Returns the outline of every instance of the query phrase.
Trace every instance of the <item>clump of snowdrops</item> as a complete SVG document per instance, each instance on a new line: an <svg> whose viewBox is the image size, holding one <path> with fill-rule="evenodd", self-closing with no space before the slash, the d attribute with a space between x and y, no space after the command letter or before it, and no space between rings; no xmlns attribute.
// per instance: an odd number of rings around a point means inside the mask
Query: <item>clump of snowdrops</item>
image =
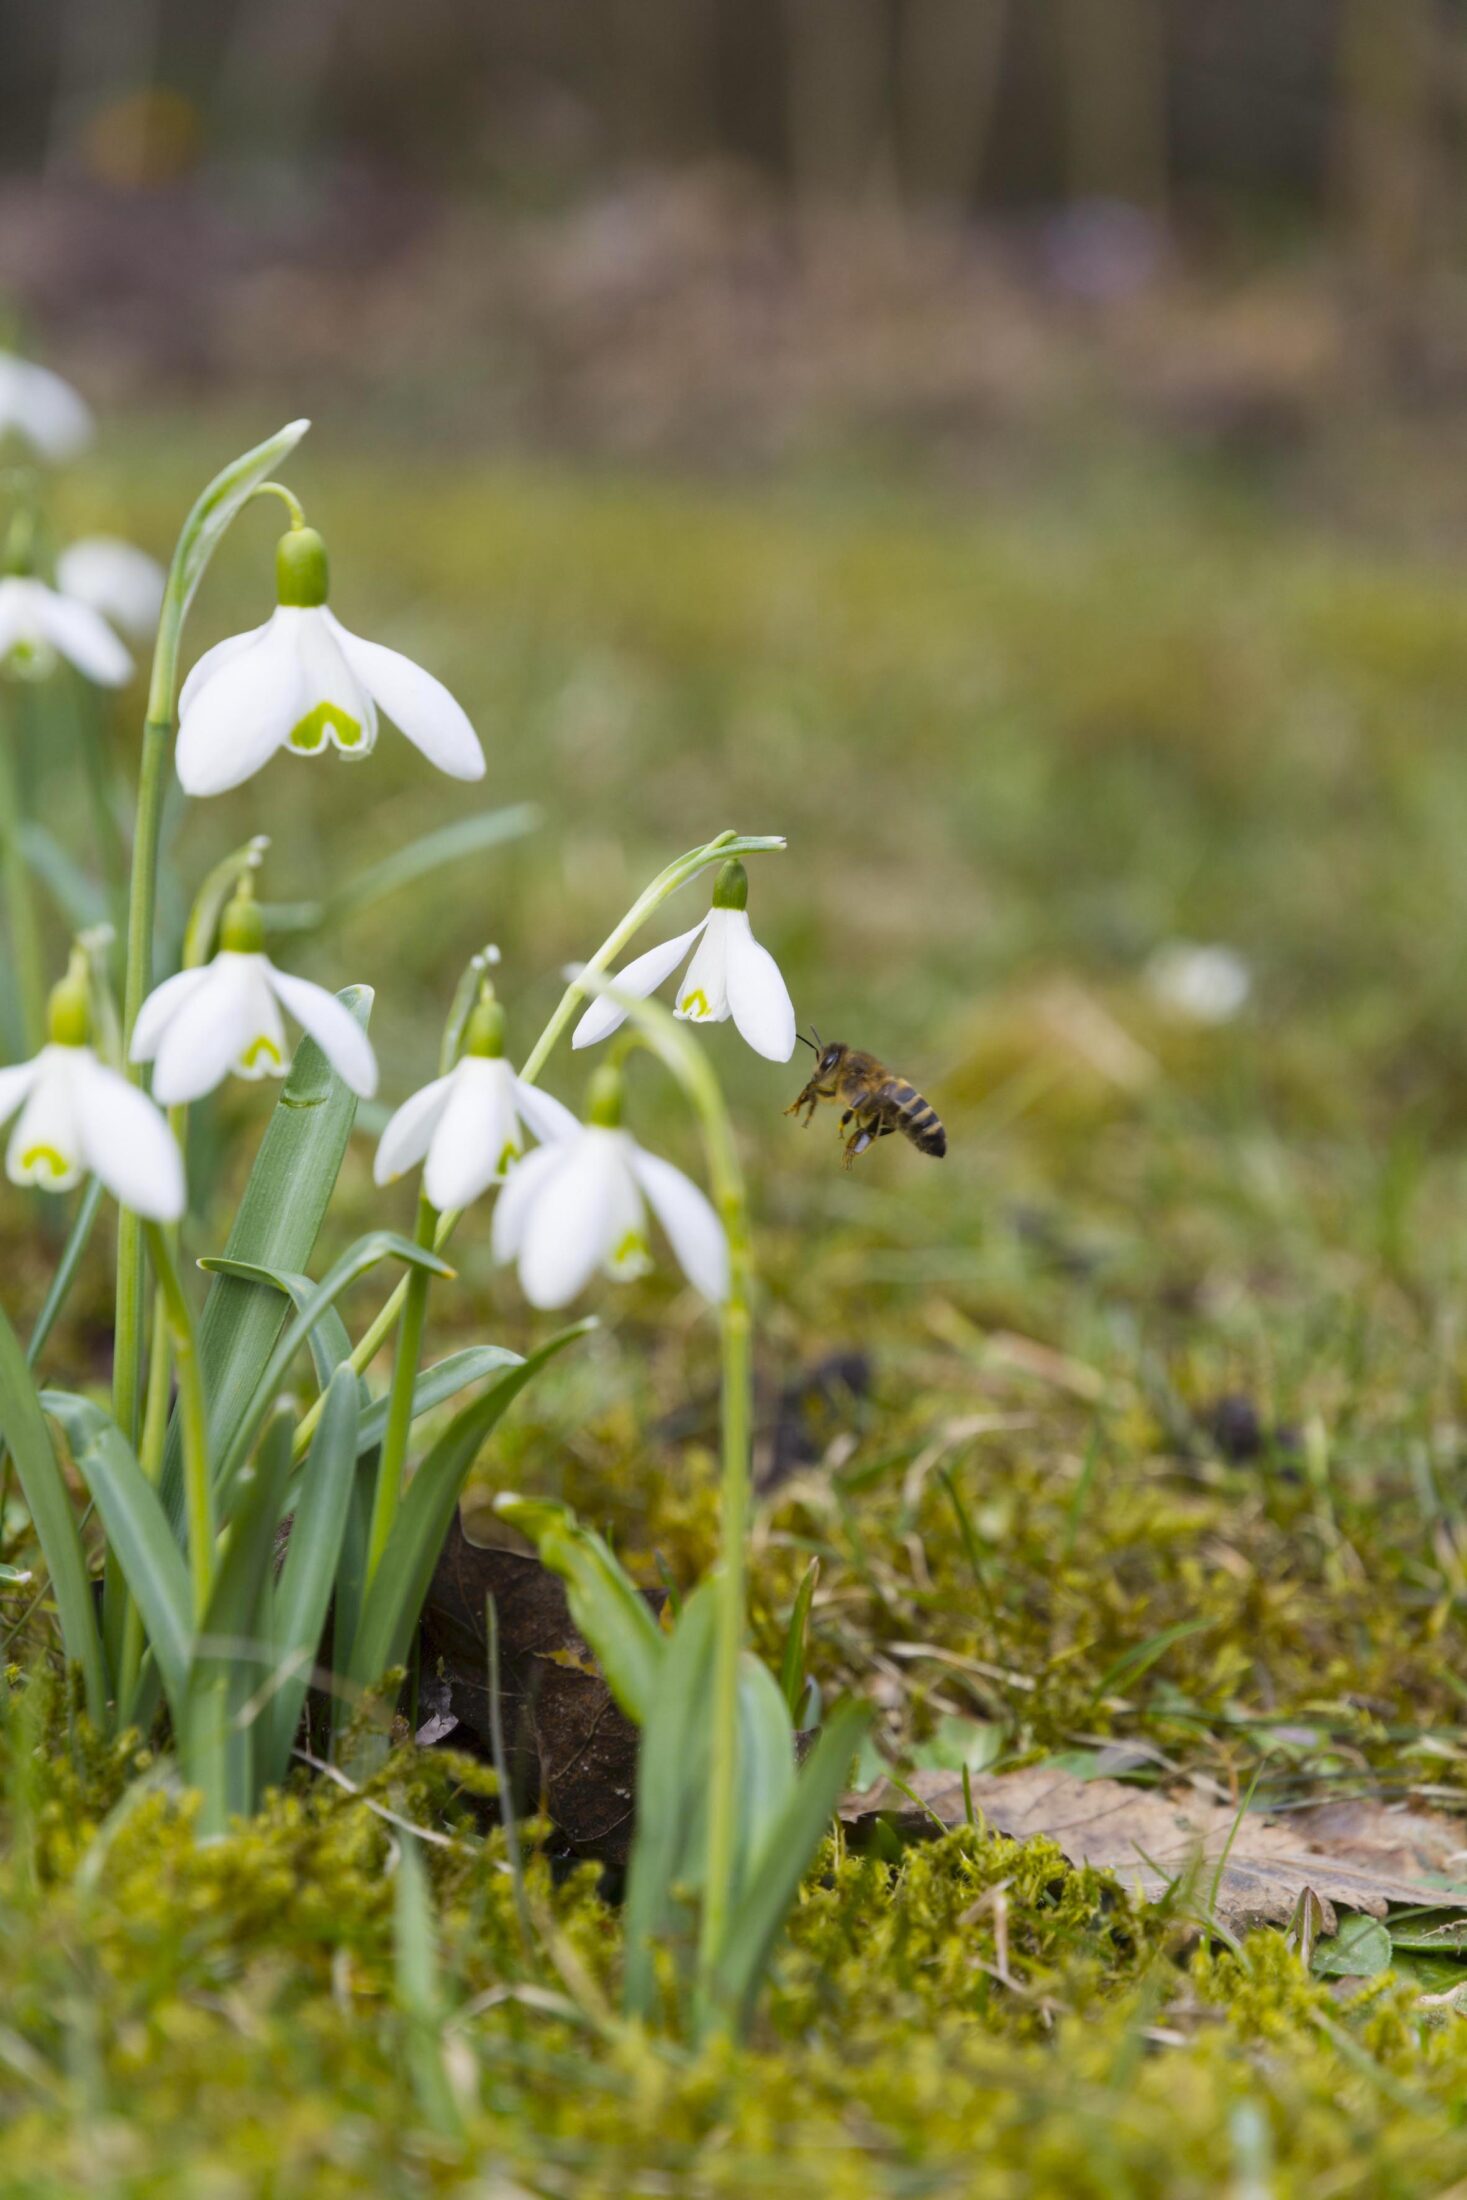
<svg viewBox="0 0 1467 2200"><path fill-rule="evenodd" d="M643 1737L626 1918L626 2004L630 2016L724 2030L743 2021L798 1881L823 1835L862 1723L854 1708L836 1711L797 1770L792 1717L804 1689L797 1654L778 1681L745 1647L753 1262L743 1181L720 1087L689 1026L728 1019L767 1058L791 1057L796 1020L780 970L750 929L746 860L782 848L779 838L724 832L669 864L568 979L559 1007L517 1066L493 948L474 955L446 1012L437 1070L390 1062L387 1083L413 1089L389 1117L376 1151L376 1182L419 1175L415 1234L373 1229L315 1279L311 1256L361 1100L379 1090L368 985L331 992L281 967L257 885L269 846L258 836L184 890L192 911L169 968L159 947L160 822L170 774L198 801L256 777L370 757L385 719L441 774L471 785L487 771L477 731L443 683L383 642L355 635L332 612L327 547L278 473L308 427L297 421L222 470L187 515L166 577L129 546L104 539L57 552L44 524L43 465L71 456L90 430L86 408L54 375L0 357L0 436L24 458L0 586L0 693L42 692L63 659L93 687L125 687L134 671L125 635L154 643L125 864L112 849L113 923L80 928L64 971L44 969L47 821L23 817L11 769L15 715L0 731L7 1004L17 1058L0 1070L10 1183L74 1202L71 1224L25 1346L0 1312L0 1433L44 1567L61 1646L94 1727L166 1733L206 1837L218 1838L290 1772L309 1689L329 1702L331 1754L371 1758L362 1713L407 1663L430 1576L467 1475L514 1396L590 1325L559 1329L524 1358L486 1341L425 1366L432 1291L452 1288L448 1241L490 1208L491 1244L537 1310L568 1308L601 1271L618 1280L645 1270L661 1237L722 1328L722 1538L718 1569L663 1626L604 1544L562 1508L506 1493L498 1502L567 1583L572 1611ZM283 504L272 615L255 631L212 642L179 686L186 621L200 578L242 510L264 496ZM222 1250L185 1168L187 1114L228 1078L285 1080ZM44 1387L37 1371L105 1196L117 1204L113 1372L107 1399ZM710 1192L638 1142L625 1122L624 1057L647 1047L677 1080L701 1131ZM693 928L612 968L668 897L704 877L711 905ZM592 1076L584 1119L545 1089L544 1076L566 1034L577 1049L615 1042ZM362 1336L350 1338L337 1300L370 1269L402 1271ZM456 849L504 837L506 813L486 809L450 827ZM415 1458L417 1417L466 1394L443 1433ZM68 1462L101 1526L101 1547L85 1542ZM392 1377L375 1397L365 1375L390 1341ZM401 868L431 873L432 841L401 853ZM650 996L684 964L671 1011ZM306 1372L316 1394L305 1410L287 1386Z"/></svg>

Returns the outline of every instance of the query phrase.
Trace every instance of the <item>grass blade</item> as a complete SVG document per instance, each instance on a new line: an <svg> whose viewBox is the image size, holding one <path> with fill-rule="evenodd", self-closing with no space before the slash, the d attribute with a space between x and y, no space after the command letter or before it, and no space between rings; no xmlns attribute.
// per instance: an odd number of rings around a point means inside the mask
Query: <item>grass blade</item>
<svg viewBox="0 0 1467 2200"><path fill-rule="evenodd" d="M820 1571L820 1560L813 1556L801 1581L791 1613L781 1659L780 1686L792 1723L797 1721L805 1690L806 1645L809 1617Z"/></svg>

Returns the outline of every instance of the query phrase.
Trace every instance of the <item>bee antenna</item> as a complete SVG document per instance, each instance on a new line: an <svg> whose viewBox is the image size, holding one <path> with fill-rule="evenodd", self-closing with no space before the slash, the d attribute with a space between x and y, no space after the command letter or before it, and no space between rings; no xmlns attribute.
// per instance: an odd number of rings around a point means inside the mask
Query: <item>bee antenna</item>
<svg viewBox="0 0 1467 2200"><path fill-rule="evenodd" d="M796 1036L797 1040L811 1048L811 1051L819 1051L815 1041L808 1038L802 1033L797 1031Z"/></svg>

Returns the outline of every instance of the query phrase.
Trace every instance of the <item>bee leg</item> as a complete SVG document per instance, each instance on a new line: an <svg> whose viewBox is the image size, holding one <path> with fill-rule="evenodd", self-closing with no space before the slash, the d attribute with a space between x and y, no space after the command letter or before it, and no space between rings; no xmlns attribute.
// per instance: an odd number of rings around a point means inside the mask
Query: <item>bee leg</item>
<svg viewBox="0 0 1467 2200"><path fill-rule="evenodd" d="M857 1157L871 1145L878 1133L870 1124L858 1124L857 1130L846 1144L844 1166L849 1168Z"/></svg>

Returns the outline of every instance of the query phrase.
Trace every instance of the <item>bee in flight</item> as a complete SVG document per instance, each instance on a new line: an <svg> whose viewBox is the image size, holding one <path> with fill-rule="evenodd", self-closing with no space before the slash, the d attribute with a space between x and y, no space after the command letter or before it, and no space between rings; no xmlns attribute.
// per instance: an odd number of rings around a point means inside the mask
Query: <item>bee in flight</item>
<svg viewBox="0 0 1467 2200"><path fill-rule="evenodd" d="M845 1104L839 1127L843 1135L853 1122L855 1127L846 1141L844 1165L848 1169L856 1158L878 1139L899 1130L921 1152L939 1158L946 1154L946 1131L932 1106L908 1081L892 1072L878 1058L839 1042L821 1043L817 1031L813 1041L799 1037L817 1056L814 1074L786 1113L797 1114L804 1109L807 1128L819 1101L835 1100Z"/></svg>

